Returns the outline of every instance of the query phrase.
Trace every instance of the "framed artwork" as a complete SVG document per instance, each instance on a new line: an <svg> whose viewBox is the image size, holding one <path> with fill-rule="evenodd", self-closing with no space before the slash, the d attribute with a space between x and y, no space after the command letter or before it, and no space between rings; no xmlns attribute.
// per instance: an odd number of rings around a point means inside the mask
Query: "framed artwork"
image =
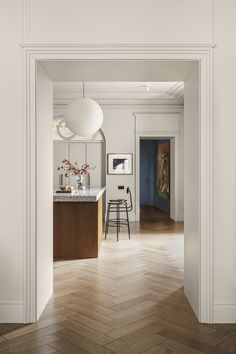
<svg viewBox="0 0 236 354"><path fill-rule="evenodd" d="M158 145L157 150L157 179L158 195L162 198L166 199L170 199L170 144L168 143L162 143Z"/></svg>
<svg viewBox="0 0 236 354"><path fill-rule="evenodd" d="M133 173L133 155L130 153L110 153L108 154L107 155L107 172L108 174L119 175L128 175Z"/></svg>

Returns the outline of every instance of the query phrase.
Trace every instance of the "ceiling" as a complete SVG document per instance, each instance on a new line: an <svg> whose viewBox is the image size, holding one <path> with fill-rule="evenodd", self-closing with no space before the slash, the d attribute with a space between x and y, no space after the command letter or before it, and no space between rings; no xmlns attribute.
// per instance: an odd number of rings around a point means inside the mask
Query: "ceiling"
<svg viewBox="0 0 236 354"><path fill-rule="evenodd" d="M83 82L85 82L85 95L98 100L117 99L135 99L136 101L140 99L145 99L145 101L154 102L154 100L167 99L168 101L181 100L183 105L184 89L184 81L197 62L189 61L146 60L142 59L136 60L78 60L56 61L42 61L39 63L44 69L54 83L54 104L68 104L70 100L77 98L82 96L83 88Z"/></svg>
<svg viewBox="0 0 236 354"><path fill-rule="evenodd" d="M84 82L84 95L96 99L122 98L126 99L130 98L135 99L155 99L161 98L170 99L183 98L184 92L184 82ZM54 82L54 100L73 99L83 96L83 82Z"/></svg>
<svg viewBox="0 0 236 354"><path fill-rule="evenodd" d="M88 60L46 61L41 61L40 64L48 74L52 81L57 82L120 82L169 82L167 81L175 82L184 81L191 70L196 63L192 61L176 61L171 60L167 61L155 60L146 60L140 59L138 60Z"/></svg>

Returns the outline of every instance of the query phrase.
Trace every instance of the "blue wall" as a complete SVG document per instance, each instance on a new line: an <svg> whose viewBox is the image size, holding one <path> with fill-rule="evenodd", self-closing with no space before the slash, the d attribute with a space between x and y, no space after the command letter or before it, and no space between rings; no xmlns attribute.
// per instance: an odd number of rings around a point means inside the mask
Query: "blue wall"
<svg viewBox="0 0 236 354"><path fill-rule="evenodd" d="M154 206L160 209L166 213L170 215L170 200L162 198L158 196L157 183L157 148L160 143L170 143L170 139L162 140L147 140L141 139L140 142L140 206Z"/></svg>

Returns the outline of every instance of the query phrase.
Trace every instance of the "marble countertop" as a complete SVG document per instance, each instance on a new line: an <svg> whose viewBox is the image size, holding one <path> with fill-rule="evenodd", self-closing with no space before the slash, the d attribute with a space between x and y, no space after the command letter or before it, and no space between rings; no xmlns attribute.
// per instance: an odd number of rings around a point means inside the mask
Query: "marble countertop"
<svg viewBox="0 0 236 354"><path fill-rule="evenodd" d="M101 197L105 190L105 187L96 188L89 188L83 191L74 191L71 193L58 193L54 192L53 195L53 201L56 202L95 202Z"/></svg>

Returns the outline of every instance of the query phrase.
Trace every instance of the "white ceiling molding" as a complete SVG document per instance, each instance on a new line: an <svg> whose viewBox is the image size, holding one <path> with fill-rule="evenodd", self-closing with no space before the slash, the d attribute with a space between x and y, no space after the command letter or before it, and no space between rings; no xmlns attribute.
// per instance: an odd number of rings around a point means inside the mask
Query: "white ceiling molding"
<svg viewBox="0 0 236 354"><path fill-rule="evenodd" d="M97 103L101 105L107 106L114 105L125 105L123 106L137 105L144 106L142 105L149 106L157 106L162 105L166 106L168 105L172 106L175 105L179 106L183 106L184 102L185 101L181 98L182 99L172 98L139 98L106 98L100 98L92 96L90 96L90 98L96 100ZM53 102L55 106L62 105L66 106L75 99L79 97L78 96L76 97L65 98L58 99L60 98L55 98Z"/></svg>
<svg viewBox="0 0 236 354"><path fill-rule="evenodd" d="M172 96L175 96L177 98L183 98L184 96L184 82L179 82L171 88L167 93Z"/></svg>
<svg viewBox="0 0 236 354"><path fill-rule="evenodd" d="M117 104L130 105L158 105L162 104L167 105L183 105L183 96L184 84L181 82L152 82L148 83L136 82L87 82L85 86L85 96L95 100L100 104L105 105ZM68 105L73 100L83 96L82 89L82 82L54 82L54 105ZM145 90L145 85L148 85L149 91Z"/></svg>
<svg viewBox="0 0 236 354"><path fill-rule="evenodd" d="M132 109L141 108L147 110L155 109L170 110L168 109L177 110L183 110L184 106L184 99L157 99L153 100L137 99L116 99L118 100L113 99L107 100L109 99L103 99L101 100L95 100L104 108L114 108L125 109L129 108ZM71 100L55 100L53 105L54 109L54 112L60 111L62 115Z"/></svg>

